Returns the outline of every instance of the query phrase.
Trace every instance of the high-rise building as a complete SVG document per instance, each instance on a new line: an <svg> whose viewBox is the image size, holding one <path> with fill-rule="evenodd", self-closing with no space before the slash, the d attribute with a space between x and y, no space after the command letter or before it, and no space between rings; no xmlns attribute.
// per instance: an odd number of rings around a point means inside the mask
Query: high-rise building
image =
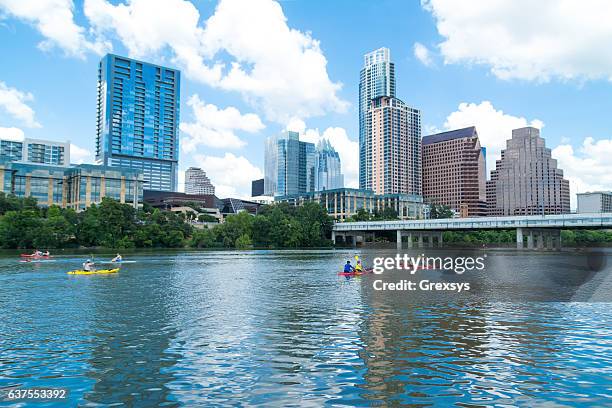
<svg viewBox="0 0 612 408"><path fill-rule="evenodd" d="M361 189L371 189L372 161L371 131L370 116L368 112L371 106L371 101L376 98L384 96L391 97L395 97L395 77L394 64L391 60L390 54L390 50L386 48L381 48L364 55L364 65L360 72L359 95L359 185Z"/></svg>
<svg viewBox="0 0 612 408"><path fill-rule="evenodd" d="M264 179L259 179L257 180L253 180L252 183L252 188L251 195L252 197L256 197L263 196L265 191L264 188Z"/></svg>
<svg viewBox="0 0 612 408"><path fill-rule="evenodd" d="M531 127L525 127L512 130L512 138L507 141L506 149L502 150L501 159L496 161L496 168L491 173L491 178L486 185L486 193L488 209L488 214L492 216L562 214L570 212L570 200L569 181L563 178L563 171L557 167L557 161L551 158L551 150L545 147L545 142L538 129Z"/></svg>
<svg viewBox="0 0 612 408"><path fill-rule="evenodd" d="M486 170L485 153L480 144L475 126L422 137L422 173L423 197L429 204L438 204L447 206L463 216L487 216L486 197Z"/></svg>
<svg viewBox="0 0 612 408"><path fill-rule="evenodd" d="M62 166L69 166L70 162L70 144L67 142L57 142L44 140L26 138L20 141L8 139L0 139L0 160L16 161L33 164L44 164Z"/></svg>
<svg viewBox="0 0 612 408"><path fill-rule="evenodd" d="M313 191L315 187L315 144L299 141L299 132L286 131L278 136L271 136L266 140L265 149L265 170L264 185L265 195L274 196L303 193Z"/></svg>
<svg viewBox="0 0 612 408"><path fill-rule="evenodd" d="M314 190L317 191L344 188L344 177L341 171L341 162L339 154L335 150L327 139L324 139L318 142L315 159L315 186Z"/></svg>
<svg viewBox="0 0 612 408"><path fill-rule="evenodd" d="M206 174L201 168L189 167L185 172L185 194L206 195L215 195L215 188Z"/></svg>
<svg viewBox="0 0 612 408"><path fill-rule="evenodd" d="M421 118L420 111L409 107L403 102L397 98L383 96L372 100L368 113L369 117L369 145L371 149L371 162L367 187L378 194L412 194L421 195L422 191L421 172Z"/></svg>
<svg viewBox="0 0 612 408"><path fill-rule="evenodd" d="M180 71L115 55L108 54L99 62L98 83L96 150L96 161L101 164L141 170L144 174L145 189L163 191L175 191L177 186L178 136L180 90Z"/></svg>

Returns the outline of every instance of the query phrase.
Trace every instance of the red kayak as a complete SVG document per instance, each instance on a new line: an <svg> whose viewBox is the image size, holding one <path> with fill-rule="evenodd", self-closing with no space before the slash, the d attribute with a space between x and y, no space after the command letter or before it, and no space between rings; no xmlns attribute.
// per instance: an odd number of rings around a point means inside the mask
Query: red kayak
<svg viewBox="0 0 612 408"><path fill-rule="evenodd" d="M46 259L51 258L51 255L44 255L26 254L23 254L19 255L23 258L40 259Z"/></svg>
<svg viewBox="0 0 612 408"><path fill-rule="evenodd" d="M373 269L366 269L361 272L355 272L357 271L351 272L340 272L336 275L341 276L359 276L365 274L369 274L373 272Z"/></svg>

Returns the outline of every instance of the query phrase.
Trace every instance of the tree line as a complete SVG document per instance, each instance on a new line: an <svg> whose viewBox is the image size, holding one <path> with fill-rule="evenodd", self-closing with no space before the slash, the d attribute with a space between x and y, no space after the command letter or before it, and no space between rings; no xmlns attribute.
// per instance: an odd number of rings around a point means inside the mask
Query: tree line
<svg viewBox="0 0 612 408"><path fill-rule="evenodd" d="M81 212L56 206L39 207L33 197L22 198L0 192L0 247L13 249L32 248L100 247L121 249L132 248L179 248L184 247L207 248L248 248L252 247L281 248L322 247L331 245L329 238L333 222L322 207L314 202L296 208L283 203L261 207L259 215L254 216L244 212L227 216L225 222L208 229L197 229L190 223L185 214L156 209L146 204L140 210L105 197L99 205L93 205Z"/></svg>

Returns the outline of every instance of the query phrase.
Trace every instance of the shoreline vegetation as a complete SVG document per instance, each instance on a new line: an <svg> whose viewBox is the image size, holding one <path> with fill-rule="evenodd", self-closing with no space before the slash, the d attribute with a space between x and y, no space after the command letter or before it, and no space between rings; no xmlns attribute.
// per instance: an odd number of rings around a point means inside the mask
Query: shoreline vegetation
<svg viewBox="0 0 612 408"><path fill-rule="evenodd" d="M0 192L0 247L7 249L93 249L109 249L186 248L235 249L332 248L331 233L334 221L318 203L309 203L296 207L281 203L263 206L258 214L253 216L245 212L227 216L225 222L210 228L199 229L193 226L184 214L152 208L145 204L140 210L105 197L99 205L94 205L81 212L53 206L47 208L39 207L33 197L22 198ZM443 239L447 246L454 247L511 246L515 241L515 230L498 231L444 232ZM612 246L612 231L602 230L562 230L562 242L565 247L598 246ZM385 220L397 219L397 214L393 210L386 208L381 213L371 214L361 210L348 221ZM393 242L391 235L377 237L376 242ZM438 213L446 215L444 211Z"/></svg>

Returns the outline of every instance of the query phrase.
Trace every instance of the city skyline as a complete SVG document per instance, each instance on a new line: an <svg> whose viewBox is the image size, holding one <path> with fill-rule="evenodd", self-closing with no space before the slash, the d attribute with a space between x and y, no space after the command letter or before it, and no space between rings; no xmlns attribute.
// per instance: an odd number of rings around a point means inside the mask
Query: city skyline
<svg viewBox="0 0 612 408"><path fill-rule="evenodd" d="M265 1L196 4L177 0L168 7L156 7L156 28L179 28L176 21L186 21L179 33L164 37L148 34L144 3L133 1L119 5L94 0L76 3L61 23L69 29L44 24L53 13L40 0L38 8L26 10L1 0L0 48L7 57L0 69L0 134L72 142L72 160L91 162L95 153L95 79L98 61L107 51L182 70L180 174L191 165L206 169L221 196L249 196L251 180L263 177L263 139L287 128L300 131L302 140L315 143L325 134L340 154L347 188L358 186L358 74L364 54L384 46L390 49L394 57L398 97L423 112L423 135L475 125L487 152L487 178L513 128L544 125L546 141L569 181L574 209L576 192L610 189L612 172L606 158L612 152L612 125L606 115L606 96L609 92L612 66L594 52L592 56L601 64L586 64L573 57L587 39L579 36L571 44L563 41L568 35L550 36L550 27L533 24L519 37L501 5L490 8L487 22L475 11L472 31L459 38L457 10L441 1L428 1L422 5L393 2L376 5L376 12L390 16L381 23L366 18L375 11L372 4L332 4L323 9L307 2L276 3ZM508 30L506 57L478 42L479 34L491 26ZM558 46L559 61L531 45L537 38L547 38ZM588 17L595 11L580 7L555 23L566 27L574 16ZM228 21L241 21L250 39L232 33ZM265 72L276 72L274 80L287 85L279 92ZM604 33L587 41L604 44L611 38ZM538 20L544 17L525 12L525 18ZM240 20L239 12L246 10L250 19ZM287 42L289 29L299 40ZM201 46L192 40L195 35L201 35ZM122 12L128 13L131 24L126 24ZM295 55L294 62L286 61L285 55ZM231 71L232 61L242 68ZM361 21L367 29L356 30ZM36 73L44 65L43 75Z"/></svg>

